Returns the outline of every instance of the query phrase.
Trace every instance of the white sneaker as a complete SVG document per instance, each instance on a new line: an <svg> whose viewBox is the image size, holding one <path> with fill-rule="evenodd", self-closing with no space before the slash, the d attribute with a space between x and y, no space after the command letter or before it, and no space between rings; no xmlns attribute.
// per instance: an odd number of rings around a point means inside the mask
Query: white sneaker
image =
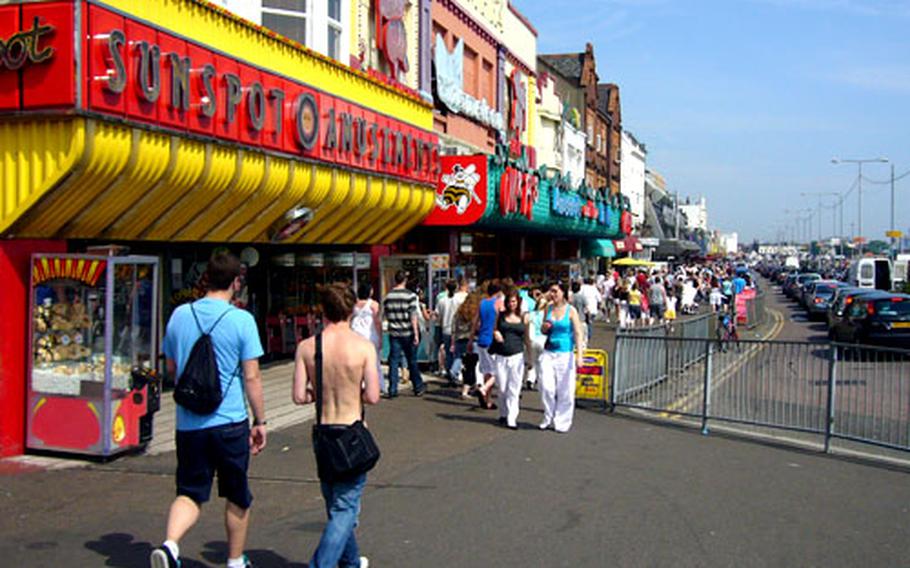
<svg viewBox="0 0 910 568"><path fill-rule="evenodd" d="M360 568L369 568L369 560L367 557L361 556L360 559Z"/></svg>
<svg viewBox="0 0 910 568"><path fill-rule="evenodd" d="M543 422L539 424L539 429L541 430L545 430L549 429L552 425L552 423L548 422Z"/></svg>

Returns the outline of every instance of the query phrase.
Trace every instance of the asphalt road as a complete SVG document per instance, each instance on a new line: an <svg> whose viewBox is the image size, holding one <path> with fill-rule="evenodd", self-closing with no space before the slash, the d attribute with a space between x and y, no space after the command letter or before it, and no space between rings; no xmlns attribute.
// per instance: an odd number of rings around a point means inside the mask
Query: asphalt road
<svg viewBox="0 0 910 568"><path fill-rule="evenodd" d="M540 408L537 393L525 392L517 433L495 426L495 413L483 411L436 383L424 399L405 396L370 409L369 420L383 451L383 459L369 478L359 532L362 551L378 567L642 566L904 566L910 549L910 470L717 433L705 437L680 422L657 421L581 408L569 435L538 431ZM28 470L0 462L0 555L5 566L46 567L66 566L146 567L149 550L162 536L167 507L173 495L174 453L165 453L58 471ZM325 520L309 440L309 423L272 433L266 453L254 460L251 474L255 497L248 552L258 567L303 567L316 544ZM225 551L220 504L212 504L182 545L185 568L224 565Z"/></svg>

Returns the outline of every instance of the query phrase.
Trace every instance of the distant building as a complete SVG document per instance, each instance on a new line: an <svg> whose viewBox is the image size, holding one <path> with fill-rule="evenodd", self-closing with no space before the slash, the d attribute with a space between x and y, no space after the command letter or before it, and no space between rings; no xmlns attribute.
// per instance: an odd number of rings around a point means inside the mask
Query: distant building
<svg viewBox="0 0 910 568"><path fill-rule="evenodd" d="M633 134L623 130L621 148L621 182L622 192L629 200L631 213L633 217L633 225L635 232L640 234L645 218L645 176L647 151L645 145L640 143Z"/></svg>
<svg viewBox="0 0 910 568"><path fill-rule="evenodd" d="M734 254L739 251L738 233L734 232L729 233L722 233L720 236L722 251L725 254Z"/></svg>
<svg viewBox="0 0 910 568"><path fill-rule="evenodd" d="M687 199L685 204L680 204L680 209L684 214L686 218L686 229L689 231L699 231L706 232L708 228L708 219L706 198L702 196L694 203L690 203Z"/></svg>

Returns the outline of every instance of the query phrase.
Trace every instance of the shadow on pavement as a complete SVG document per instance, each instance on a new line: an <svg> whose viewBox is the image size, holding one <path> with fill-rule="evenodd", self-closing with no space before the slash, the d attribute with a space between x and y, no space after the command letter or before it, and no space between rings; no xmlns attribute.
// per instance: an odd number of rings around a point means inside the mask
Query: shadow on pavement
<svg viewBox="0 0 910 568"><path fill-rule="evenodd" d="M147 568L149 564L149 556L153 547L151 543L143 541L137 541L133 535L125 533L110 533L102 536L97 540L86 542L84 547L106 558L103 565L116 568ZM224 565L227 557L227 545L225 541L211 541L205 544L206 550L201 553L206 563L186 557L181 557L181 568L206 568L211 565ZM270 550L251 549L246 552L249 558L257 568L308 568L306 563L293 562Z"/></svg>

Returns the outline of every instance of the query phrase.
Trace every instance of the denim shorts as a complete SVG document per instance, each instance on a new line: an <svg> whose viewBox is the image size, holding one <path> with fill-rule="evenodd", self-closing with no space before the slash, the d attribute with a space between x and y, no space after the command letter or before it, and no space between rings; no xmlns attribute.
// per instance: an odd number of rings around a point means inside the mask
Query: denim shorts
<svg viewBox="0 0 910 568"><path fill-rule="evenodd" d="M253 498L249 488L247 472L250 458L249 437L250 433L249 424L245 421L236 423L199 430L177 431L176 436L177 466L176 483L178 496L185 496L200 505L209 500L214 477L217 472L219 496L244 509L249 508Z"/></svg>

